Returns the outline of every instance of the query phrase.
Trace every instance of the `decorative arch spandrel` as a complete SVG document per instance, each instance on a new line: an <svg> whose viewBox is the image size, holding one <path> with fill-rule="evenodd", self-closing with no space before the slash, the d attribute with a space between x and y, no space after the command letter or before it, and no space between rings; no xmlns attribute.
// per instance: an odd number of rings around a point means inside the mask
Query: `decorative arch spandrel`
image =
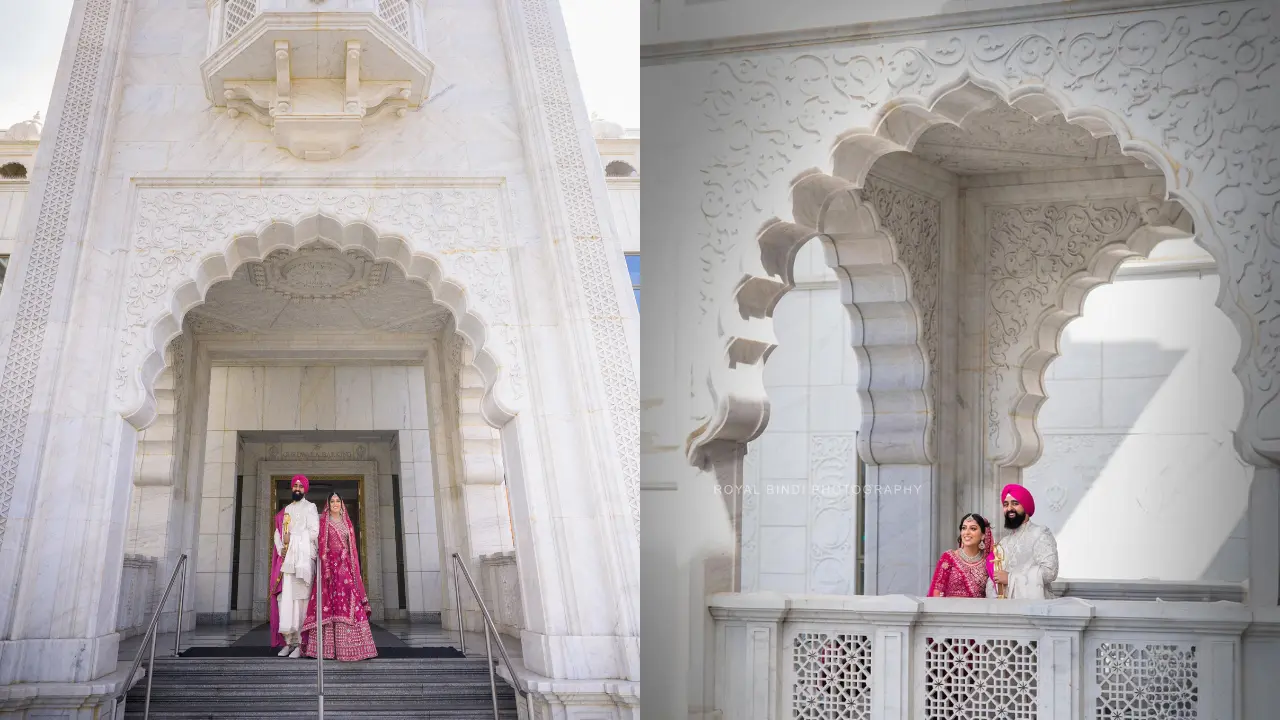
<svg viewBox="0 0 1280 720"><path fill-rule="evenodd" d="M752 352L713 355L699 441L714 444L723 418L734 418L736 427L767 424L768 399L742 383L716 384L767 358L773 330L763 317L725 326L724 315L747 288L779 296L787 281L777 267L741 254L773 252L750 235L783 198L783 178L808 165L815 152L833 143L832 173L861 189L874 162L888 152L908 151L926 130L944 122L957 124L998 98L1041 119L1057 114L1097 135L1116 134L1122 151L1163 172L1169 198L1179 201L1192 220L1198 239L1224 270L1219 305L1238 328L1244 341L1236 370L1245 392L1245 409L1236 433L1236 448L1248 462L1265 467L1280 462L1280 289L1274 285L1280 253L1280 164L1276 159L1280 129L1267 88L1280 87L1280 39L1273 11L1263 2L1242 2L1195 8L1175 8L939 33L904 39L716 61L702 103L712 141L704 178L702 304L707 320L716 323L720 348L752 348ZM788 231L802 236L811 231L799 219Z"/></svg>
<svg viewBox="0 0 1280 720"><path fill-rule="evenodd" d="M433 299L453 312L459 330L477 350L474 365L487 384L484 406L487 421L499 428L519 410L526 391L512 265L506 249L507 208L501 184L383 188L231 187L190 187L171 181L136 186L130 243L131 253L122 309L113 383L114 398L122 414L137 427L146 427L155 417L153 382L163 367L163 344L181 332L183 315L202 301L211 285L228 278L243 262L260 262L273 251L317 242L398 265L410 279L431 287Z"/></svg>

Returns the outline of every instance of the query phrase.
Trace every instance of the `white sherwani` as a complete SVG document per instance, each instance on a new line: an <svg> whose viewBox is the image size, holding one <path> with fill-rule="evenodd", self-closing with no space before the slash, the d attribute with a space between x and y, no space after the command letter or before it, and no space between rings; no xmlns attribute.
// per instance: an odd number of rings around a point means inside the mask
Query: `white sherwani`
<svg viewBox="0 0 1280 720"><path fill-rule="evenodd" d="M314 503L304 499L287 505L285 511L289 519L289 545L283 560L281 590L279 597L279 630L289 645L300 645L299 630L305 618L313 577L313 565L316 555L318 532L318 511ZM275 530L273 537L277 554L284 548L280 530Z"/></svg>
<svg viewBox="0 0 1280 720"><path fill-rule="evenodd" d="M1022 526L1006 535L999 543L1004 552L1004 570L1008 573L1009 583L1006 594L1009 599L1046 599L1054 597L1048 587L1057 577L1059 564L1055 538L1047 528L1033 523L1028 519Z"/></svg>

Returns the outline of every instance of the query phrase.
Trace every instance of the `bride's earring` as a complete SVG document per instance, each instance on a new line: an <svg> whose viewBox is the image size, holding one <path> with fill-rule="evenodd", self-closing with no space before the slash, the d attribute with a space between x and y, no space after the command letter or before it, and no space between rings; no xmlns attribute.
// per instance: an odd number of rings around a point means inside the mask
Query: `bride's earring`
<svg viewBox="0 0 1280 720"><path fill-rule="evenodd" d="M985 552L986 546L985 540L979 542L979 548L980 552Z"/></svg>

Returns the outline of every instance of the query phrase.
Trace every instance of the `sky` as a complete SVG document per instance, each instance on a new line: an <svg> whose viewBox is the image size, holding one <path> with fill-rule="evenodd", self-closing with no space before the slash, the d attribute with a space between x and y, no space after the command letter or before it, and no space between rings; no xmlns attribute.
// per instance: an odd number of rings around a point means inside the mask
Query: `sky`
<svg viewBox="0 0 1280 720"><path fill-rule="evenodd" d="M639 128L639 0L560 0L581 85L589 112L629 128ZM8 30L5 37L5 57L0 74L0 130L30 118L36 112L46 115L73 0L0 0L0 26Z"/></svg>

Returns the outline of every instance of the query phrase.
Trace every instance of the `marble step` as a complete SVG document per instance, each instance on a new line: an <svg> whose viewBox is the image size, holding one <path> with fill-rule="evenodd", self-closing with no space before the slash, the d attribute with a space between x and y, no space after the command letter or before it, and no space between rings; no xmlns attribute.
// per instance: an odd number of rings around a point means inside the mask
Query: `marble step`
<svg viewBox="0 0 1280 720"><path fill-rule="evenodd" d="M251 718L258 720L266 718L307 718L314 720L317 715L317 703L314 697L304 704L271 702L251 703L230 702L213 705L202 703L169 704L151 703L149 719L171 718L177 720ZM325 720L347 717L352 718L420 718L458 720L477 718L494 719L490 701L465 707L429 707L418 705L406 705L399 707L361 703L333 703L326 695ZM124 720L131 720L144 717L144 702L140 699L130 699L120 717ZM514 702L499 702L499 720L516 720L518 713Z"/></svg>
<svg viewBox="0 0 1280 720"><path fill-rule="evenodd" d="M156 661L151 694L150 717L180 720L199 718L314 718L316 714L316 660L277 658L163 658ZM325 665L326 718L454 718L458 720L493 717L488 672L484 658L458 659L380 659L348 664L332 662ZM510 686L498 676L496 683L501 718L516 718L516 696ZM123 717L142 718L146 688L145 678L131 689Z"/></svg>

